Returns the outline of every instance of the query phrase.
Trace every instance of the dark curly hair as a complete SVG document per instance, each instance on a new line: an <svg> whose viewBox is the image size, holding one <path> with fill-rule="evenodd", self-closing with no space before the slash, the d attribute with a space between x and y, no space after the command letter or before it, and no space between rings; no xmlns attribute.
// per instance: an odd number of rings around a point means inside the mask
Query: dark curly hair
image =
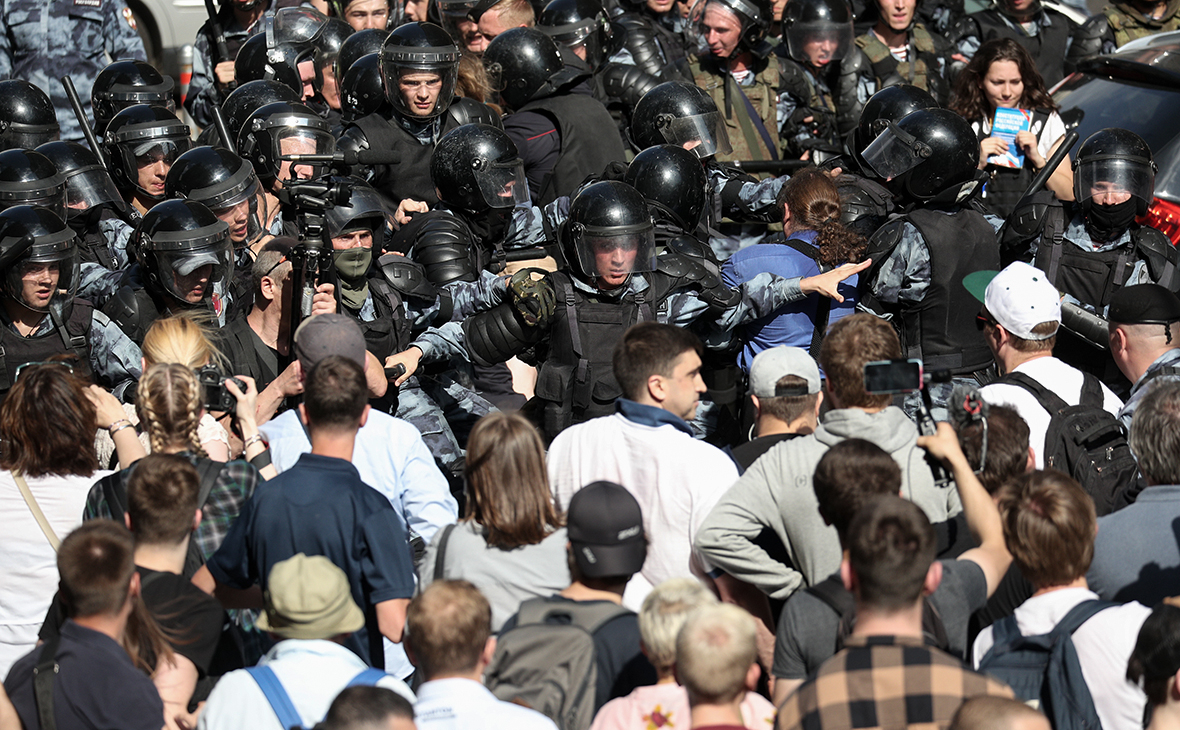
<svg viewBox="0 0 1180 730"><path fill-rule="evenodd" d="M948 108L961 116L969 122L973 122L991 118L994 111L983 93L983 82L992 64L999 61L1010 61L1017 64L1024 87L1019 106L1025 109L1045 109L1056 112L1059 108L1049 94L1042 77L1029 53L1015 39L992 39L982 44L971 60L958 76Z"/></svg>
<svg viewBox="0 0 1180 730"><path fill-rule="evenodd" d="M826 265L834 266L849 262L859 262L867 246L866 240L860 235L845 228L839 221L841 205L837 186L828 174L816 168L808 168L801 171L785 183L776 200L781 218L784 207L790 211L792 223L796 228L814 230L818 232L815 244L819 249L821 262Z"/></svg>

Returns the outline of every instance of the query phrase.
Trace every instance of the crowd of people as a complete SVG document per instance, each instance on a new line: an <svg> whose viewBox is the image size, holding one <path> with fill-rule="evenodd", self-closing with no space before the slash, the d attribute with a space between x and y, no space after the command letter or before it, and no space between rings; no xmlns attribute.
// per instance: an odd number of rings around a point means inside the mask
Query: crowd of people
<svg viewBox="0 0 1180 730"><path fill-rule="evenodd" d="M121 0L0 0L0 516L0 730L466 729L559 730L950 728L957 730L1169 730L1180 718L1180 329L1180 253L1147 219L1158 173L1149 144L1129 129L1104 128L1078 143L1049 91L1086 59L1180 24L1180 2L1123 0L1090 17L1081 2L1002 0L974 13L952 0L224 0L197 34L188 88L148 63L133 11Z"/></svg>

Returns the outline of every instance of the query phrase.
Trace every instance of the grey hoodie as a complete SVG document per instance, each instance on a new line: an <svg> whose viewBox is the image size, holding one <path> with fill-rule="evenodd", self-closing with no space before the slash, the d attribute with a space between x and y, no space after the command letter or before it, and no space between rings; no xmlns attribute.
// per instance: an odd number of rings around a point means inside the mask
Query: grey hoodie
<svg viewBox="0 0 1180 730"><path fill-rule="evenodd" d="M815 433L780 443L759 458L717 503L697 532L695 547L711 565L756 586L774 598L785 599L802 586L815 584L839 569L842 554L835 529L824 524L812 486L814 469L827 449L847 438L863 438L889 452L903 470L901 495L921 507L932 522L941 522L962 510L956 488L937 488L922 449L917 446L918 429L902 410L892 406L873 414L855 408L834 410L825 415ZM793 563L794 569L777 561L753 541L765 527L773 530L782 541Z"/></svg>

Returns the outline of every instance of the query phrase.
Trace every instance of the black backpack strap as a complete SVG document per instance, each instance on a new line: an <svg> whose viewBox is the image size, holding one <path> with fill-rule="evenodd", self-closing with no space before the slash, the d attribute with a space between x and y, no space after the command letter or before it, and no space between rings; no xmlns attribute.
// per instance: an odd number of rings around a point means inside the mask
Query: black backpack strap
<svg viewBox="0 0 1180 730"><path fill-rule="evenodd" d="M440 581L444 579L445 560L449 538L456 525L454 522L444 527L438 537L438 547L436 552L435 561L433 572L433 581Z"/></svg>
<svg viewBox="0 0 1180 730"><path fill-rule="evenodd" d="M34 698L41 730L57 730L56 726L54 700L54 681L59 669L56 660L56 652L60 644L61 636L59 632L46 641L42 647L37 664L34 668Z"/></svg>
<svg viewBox="0 0 1180 730"><path fill-rule="evenodd" d="M996 382L1015 385L1024 389L1034 396L1040 405L1049 413L1051 417L1069 407L1067 403L1056 394L1031 377L1023 373L1013 372L1000 377Z"/></svg>
<svg viewBox="0 0 1180 730"><path fill-rule="evenodd" d="M1100 382L1095 376L1090 373L1083 373L1083 382L1080 395L1079 405L1102 409L1104 402L1104 397Z"/></svg>

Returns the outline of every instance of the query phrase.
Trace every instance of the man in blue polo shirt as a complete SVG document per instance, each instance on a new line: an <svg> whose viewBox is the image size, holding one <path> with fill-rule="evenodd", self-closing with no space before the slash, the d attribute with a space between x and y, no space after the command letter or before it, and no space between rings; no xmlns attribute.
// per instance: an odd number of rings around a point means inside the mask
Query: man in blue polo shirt
<svg viewBox="0 0 1180 730"><path fill-rule="evenodd" d="M386 497L364 483L351 462L357 432L368 416L367 390L362 366L344 356L334 355L319 361L306 377L304 403L299 407L313 446L290 470L259 486L231 528L220 549L194 578L194 583L225 598L227 588L243 591L258 583L264 592L272 566L299 553L325 556L345 572L354 599L365 613L365 625L344 642L371 666L384 667L381 636L400 643L407 604L414 591L414 573L406 529Z"/></svg>

